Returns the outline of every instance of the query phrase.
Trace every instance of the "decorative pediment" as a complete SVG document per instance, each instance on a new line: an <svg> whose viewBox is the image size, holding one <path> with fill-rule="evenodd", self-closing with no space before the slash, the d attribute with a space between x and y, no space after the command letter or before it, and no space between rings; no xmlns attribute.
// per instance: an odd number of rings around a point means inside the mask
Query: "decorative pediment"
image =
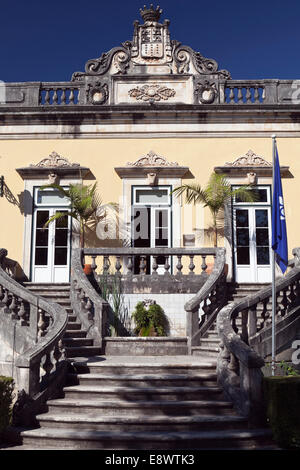
<svg viewBox="0 0 300 470"><path fill-rule="evenodd" d="M230 163L229 162L225 163L225 166L236 167L270 167L273 165L272 164L268 162L262 157L256 154L250 149L246 154L241 156L237 158L234 162Z"/></svg>
<svg viewBox="0 0 300 470"><path fill-rule="evenodd" d="M214 170L216 173L220 173L235 178L246 178L248 184L254 184L258 177L265 177L272 178L272 164L264 159L263 157L258 155L250 149L247 153L239 157L232 162L227 162L222 166L215 167ZM284 166L281 166L281 176L288 178L292 177L288 167Z"/></svg>
<svg viewBox="0 0 300 470"><path fill-rule="evenodd" d="M135 163L129 162L128 161L127 166L136 167L177 167L179 163L175 162L168 162L165 157L160 156L151 150L146 156L144 156L140 157Z"/></svg>
<svg viewBox="0 0 300 470"><path fill-rule="evenodd" d="M49 156L41 160L39 163L29 165L32 167L52 168L71 167L77 167L81 166L77 163L72 163L64 157L60 156L57 152L53 151Z"/></svg>
<svg viewBox="0 0 300 470"><path fill-rule="evenodd" d="M156 182L158 177L181 178L189 172L189 167L181 166L176 162L169 162L164 156L157 155L154 151L150 150L148 154L139 158L134 162L127 162L126 166L120 167L115 167L116 173L122 178L146 178L150 186Z"/></svg>
<svg viewBox="0 0 300 470"><path fill-rule="evenodd" d="M16 169L16 170L23 179L43 179L48 178L48 183L50 184L58 182L60 178L76 178L76 179L85 177L91 173L89 168L80 166L80 164L71 162L67 159L59 154L53 150L48 157L44 158L36 164L31 164L27 167L20 168Z"/></svg>

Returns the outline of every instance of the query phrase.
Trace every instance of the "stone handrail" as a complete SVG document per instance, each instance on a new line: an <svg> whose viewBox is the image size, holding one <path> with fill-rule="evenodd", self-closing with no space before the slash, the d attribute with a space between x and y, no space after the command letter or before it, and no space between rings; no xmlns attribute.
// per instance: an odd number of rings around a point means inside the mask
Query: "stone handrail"
<svg viewBox="0 0 300 470"><path fill-rule="evenodd" d="M82 251L79 247L72 250L71 277L70 296L72 308L80 320L84 328L87 332L87 337L94 339L94 344L102 348L103 346L103 339L106 335L107 319L109 304L101 296L95 284L93 285L87 277L83 270L83 261L84 255L87 250Z"/></svg>
<svg viewBox="0 0 300 470"><path fill-rule="evenodd" d="M18 389L32 400L32 411L37 410L43 401L49 397L58 384L65 360L64 350L62 344L62 338L67 326L67 312L55 303L50 303L46 300L30 292L10 276L3 268L5 261L2 256L0 271L0 310L1 330L3 345L13 352L16 357L12 364L13 375Z"/></svg>
<svg viewBox="0 0 300 470"><path fill-rule="evenodd" d="M259 423L263 416L262 383L263 374L261 369L265 364L264 359L271 349L260 347L264 339L266 331L270 331L272 320L271 310L267 307L272 296L272 286L270 285L253 295L236 302L232 302L221 310L217 318L217 328L221 343L217 366L218 380L223 387L227 396L231 398L241 413L249 418L253 424ZM300 307L300 278L299 249L294 249L293 253L295 257L293 263L289 263L291 270L283 277L276 280L276 296L277 300L276 319L276 336L280 334L281 325L284 321L285 337L287 340L286 331L289 323L291 323L291 334L295 334L295 313Z"/></svg>
<svg viewBox="0 0 300 470"><path fill-rule="evenodd" d="M188 350L191 355L192 347L198 345L200 338L208 330L215 320L220 309L224 304L226 300L226 284L225 280L226 276L224 271L225 267L225 248L211 248L209 253L214 255L215 259L214 266L211 274L208 278L206 282L192 299L189 300L185 305L185 310L187 313L187 328Z"/></svg>

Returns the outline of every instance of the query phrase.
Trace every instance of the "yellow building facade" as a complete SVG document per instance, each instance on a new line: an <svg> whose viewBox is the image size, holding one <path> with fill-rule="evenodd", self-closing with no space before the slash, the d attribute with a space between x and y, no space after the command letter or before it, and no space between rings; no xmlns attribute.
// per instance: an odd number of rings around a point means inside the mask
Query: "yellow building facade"
<svg viewBox="0 0 300 470"><path fill-rule="evenodd" d="M276 135L282 174L290 256L292 248L297 246L298 204L300 173L299 147L300 127L296 89L292 80L233 80L228 71L218 69L217 63L171 38L168 19L160 23L160 12L151 8L142 10L143 23L134 22L133 39L86 63L85 71L74 73L70 82L40 83L12 83L4 85L0 107L0 174L3 178L0 208L2 217L1 244L13 259L17 260L27 279L34 282L69 282L71 248L75 244L71 224L58 234L53 228L42 235L43 222L57 210L67 208L66 202L50 192L41 194L39 188L54 181L66 187L71 183L97 184L103 203L113 202L118 204L118 223L111 222L109 234L100 230L88 239L89 246L199 247L213 245L208 235L211 219L209 211L200 205L193 207L171 194L173 189L181 184L198 183L204 188L212 172L224 173L233 187L250 184L261 191L259 201L252 205L230 200L225 209L224 230L220 230L219 246L225 246L228 278L240 282L264 283L271 281L271 227L272 135ZM147 225L142 243L137 241L143 225Z"/></svg>

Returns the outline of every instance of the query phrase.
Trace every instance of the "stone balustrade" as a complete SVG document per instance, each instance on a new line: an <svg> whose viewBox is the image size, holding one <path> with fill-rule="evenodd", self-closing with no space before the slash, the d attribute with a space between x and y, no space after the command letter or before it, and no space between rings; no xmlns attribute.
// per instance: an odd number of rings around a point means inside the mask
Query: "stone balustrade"
<svg viewBox="0 0 300 470"><path fill-rule="evenodd" d="M235 105L235 106L252 105L262 106L271 104L285 106L288 104L293 104L293 97L295 93L295 87L298 87L298 81L288 80L267 79L257 80L238 80L228 79L226 80L218 79L215 85L215 99L202 103L196 100L196 89L191 89L193 96L189 101L197 111L204 105L207 107ZM92 82L85 82L84 79L66 82L36 82L10 83L4 84L5 88L5 99L0 102L0 109L8 106L11 108L23 108L30 107L41 108L45 107L58 106L62 108L67 107L93 106L95 111L95 103L91 101L89 90L91 86L98 86ZM102 109L110 109L116 106L113 99L114 91L111 87L106 93L105 98L97 103L97 110ZM129 108L135 109L136 104L127 103L125 106ZM177 103L173 105L167 101L166 104L170 110ZM149 107L149 103L144 103L144 106ZM161 107L162 102L158 101ZM190 104L186 105L190 108Z"/></svg>
<svg viewBox="0 0 300 470"><path fill-rule="evenodd" d="M217 369L219 382L224 388L225 392L234 402L242 414L249 417L253 424L258 424L263 415L262 402L262 368L265 364L264 359L272 353L272 316L271 312L272 286L268 286L252 296L246 297L240 301L230 303L221 310L217 318L217 329L221 341ZM282 278L276 280L276 345L277 351L283 347L291 344L300 325L299 311L300 305L300 248L293 249L294 261L289 263L290 271Z"/></svg>
<svg viewBox="0 0 300 470"><path fill-rule="evenodd" d="M1 373L5 373L5 367L10 367L10 374L13 374L18 390L32 400L31 409L36 411L58 385L62 372L66 364L62 338L67 326L67 312L55 303L50 303L44 299L33 294L11 277L2 267L6 263L2 256L0 271L0 328L1 348L0 363ZM7 253L6 249L1 251Z"/></svg>
<svg viewBox="0 0 300 470"><path fill-rule="evenodd" d="M39 104L45 106L51 106L78 105L80 102L80 85L69 82L61 82L59 83L42 83L40 87L39 94Z"/></svg>

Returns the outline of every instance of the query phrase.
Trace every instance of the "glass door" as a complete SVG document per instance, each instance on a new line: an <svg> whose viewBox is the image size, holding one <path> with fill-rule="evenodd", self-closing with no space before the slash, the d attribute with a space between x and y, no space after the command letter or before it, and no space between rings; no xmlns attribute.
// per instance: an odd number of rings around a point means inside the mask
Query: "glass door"
<svg viewBox="0 0 300 470"><path fill-rule="evenodd" d="M233 212L234 246L235 280L241 283L266 283L271 282L271 213L269 187L258 188L258 201L250 205L239 201L234 201Z"/></svg>
<svg viewBox="0 0 300 470"><path fill-rule="evenodd" d="M160 248L172 246L171 228L171 203L170 186L147 187L137 186L133 188L132 232L132 243L133 247L146 248ZM159 274L164 272L165 257L160 255L157 259L158 268L157 271ZM147 256L146 261L146 275L151 273L153 262L153 257ZM137 255L134 259L134 274L139 273L140 258ZM168 261L171 265L171 260Z"/></svg>
<svg viewBox="0 0 300 470"><path fill-rule="evenodd" d="M67 201L62 198L58 192L54 191L45 191L45 195L43 191L37 190L33 219L32 256L32 282L50 283L69 282L70 260L70 244L71 222L69 217L64 217L60 219L56 220L45 226L46 221L58 212L66 213L67 209L66 205ZM57 207L50 207L48 206L56 202Z"/></svg>

